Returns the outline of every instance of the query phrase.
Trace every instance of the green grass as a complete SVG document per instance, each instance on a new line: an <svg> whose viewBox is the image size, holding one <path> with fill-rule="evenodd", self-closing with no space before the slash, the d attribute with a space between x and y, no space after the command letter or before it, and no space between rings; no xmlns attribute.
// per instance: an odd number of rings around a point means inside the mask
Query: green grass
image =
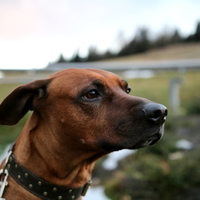
<svg viewBox="0 0 200 200"><path fill-rule="evenodd" d="M151 100L158 103L162 103L163 104L169 108L170 107L169 100L169 87L170 81L174 76L178 76L177 75L176 73L168 73L164 72L156 75L155 77L147 79L136 79L128 80L128 81L132 88L131 95L143 97Z"/></svg>
<svg viewBox="0 0 200 200"><path fill-rule="evenodd" d="M2 101L12 90L18 86L17 84L0 84L0 102L2 102Z"/></svg>
<svg viewBox="0 0 200 200"><path fill-rule="evenodd" d="M168 90L170 77L163 74L158 74L156 77L148 79L138 79L128 80L128 81L132 88L131 95L138 96L139 96L150 99L150 100L165 104L166 105L168 105Z"/></svg>
<svg viewBox="0 0 200 200"><path fill-rule="evenodd" d="M1 154L1 150L9 143L12 143L17 137L21 131L21 130L24 125L27 118L27 116L25 117L16 125L12 126L0 126L0 152ZM2 102L4 98L18 86L17 84L0 84L0 102Z"/></svg>
<svg viewBox="0 0 200 200"><path fill-rule="evenodd" d="M185 77L184 75L183 84L181 88L181 95L182 105L187 111L187 113L194 113L199 114L200 112L200 92L199 88L200 84L200 73L198 72L195 72L191 73L187 73L187 74Z"/></svg>

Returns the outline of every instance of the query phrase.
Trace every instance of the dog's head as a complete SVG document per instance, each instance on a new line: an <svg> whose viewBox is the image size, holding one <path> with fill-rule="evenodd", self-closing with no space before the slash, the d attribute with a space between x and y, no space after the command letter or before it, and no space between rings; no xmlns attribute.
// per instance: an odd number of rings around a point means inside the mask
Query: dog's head
<svg viewBox="0 0 200 200"><path fill-rule="evenodd" d="M116 75L112 73L101 70L93 69L67 69L52 75L49 79L36 81L19 87L12 92L0 105L0 124L5 125L9 125L16 124L25 114L29 110L34 110L33 114L38 118L46 129L44 134L48 134L62 145L67 145L67 142L76 143L86 149L101 150L109 152L121 149L135 149L155 144L162 137L164 130L164 124L167 113L167 109L163 105L155 103L143 98L132 96L129 94L130 88L127 83Z"/></svg>

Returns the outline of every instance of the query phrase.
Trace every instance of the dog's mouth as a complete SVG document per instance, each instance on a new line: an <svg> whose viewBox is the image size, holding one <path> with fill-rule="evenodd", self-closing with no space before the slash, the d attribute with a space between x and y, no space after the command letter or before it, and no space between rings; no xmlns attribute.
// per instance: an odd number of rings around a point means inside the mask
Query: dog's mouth
<svg viewBox="0 0 200 200"><path fill-rule="evenodd" d="M152 135L147 138L146 138L133 146L131 149L137 149L145 147L154 145L155 144L161 139L163 134L158 132L159 133L156 133Z"/></svg>

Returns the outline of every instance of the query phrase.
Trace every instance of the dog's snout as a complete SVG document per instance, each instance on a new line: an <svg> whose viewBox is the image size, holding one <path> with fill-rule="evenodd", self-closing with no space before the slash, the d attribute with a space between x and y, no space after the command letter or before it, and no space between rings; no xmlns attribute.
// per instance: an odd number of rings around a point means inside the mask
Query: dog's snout
<svg viewBox="0 0 200 200"><path fill-rule="evenodd" d="M155 103L148 103L144 105L142 110L147 117L152 121L157 122L155 123L161 124L165 122L167 114L168 114L168 110L167 109L164 105Z"/></svg>

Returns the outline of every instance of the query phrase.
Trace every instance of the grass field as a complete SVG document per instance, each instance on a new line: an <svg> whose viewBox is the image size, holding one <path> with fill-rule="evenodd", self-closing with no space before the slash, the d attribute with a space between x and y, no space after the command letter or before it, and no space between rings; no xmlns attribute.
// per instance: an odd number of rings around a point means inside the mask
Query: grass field
<svg viewBox="0 0 200 200"><path fill-rule="evenodd" d="M200 43L184 43L186 44L181 44L169 45L167 46L154 49L151 50L144 53L142 53L126 56L117 58L113 58L105 60L104 61L116 62L133 61L150 61L167 60L171 60L190 59L199 59L200 57Z"/></svg>
<svg viewBox="0 0 200 200"><path fill-rule="evenodd" d="M2 101L12 90L18 86L17 84L0 84L0 102L2 102Z"/></svg>
<svg viewBox="0 0 200 200"><path fill-rule="evenodd" d="M5 145L9 144L7 143L12 143L17 137L19 133L20 133L23 126L24 125L27 118L27 116L25 116L17 125L11 126L0 126L0 152L1 154L1 150L4 149ZM2 101L12 90L18 86L17 84L0 84L0 102L2 102Z"/></svg>

